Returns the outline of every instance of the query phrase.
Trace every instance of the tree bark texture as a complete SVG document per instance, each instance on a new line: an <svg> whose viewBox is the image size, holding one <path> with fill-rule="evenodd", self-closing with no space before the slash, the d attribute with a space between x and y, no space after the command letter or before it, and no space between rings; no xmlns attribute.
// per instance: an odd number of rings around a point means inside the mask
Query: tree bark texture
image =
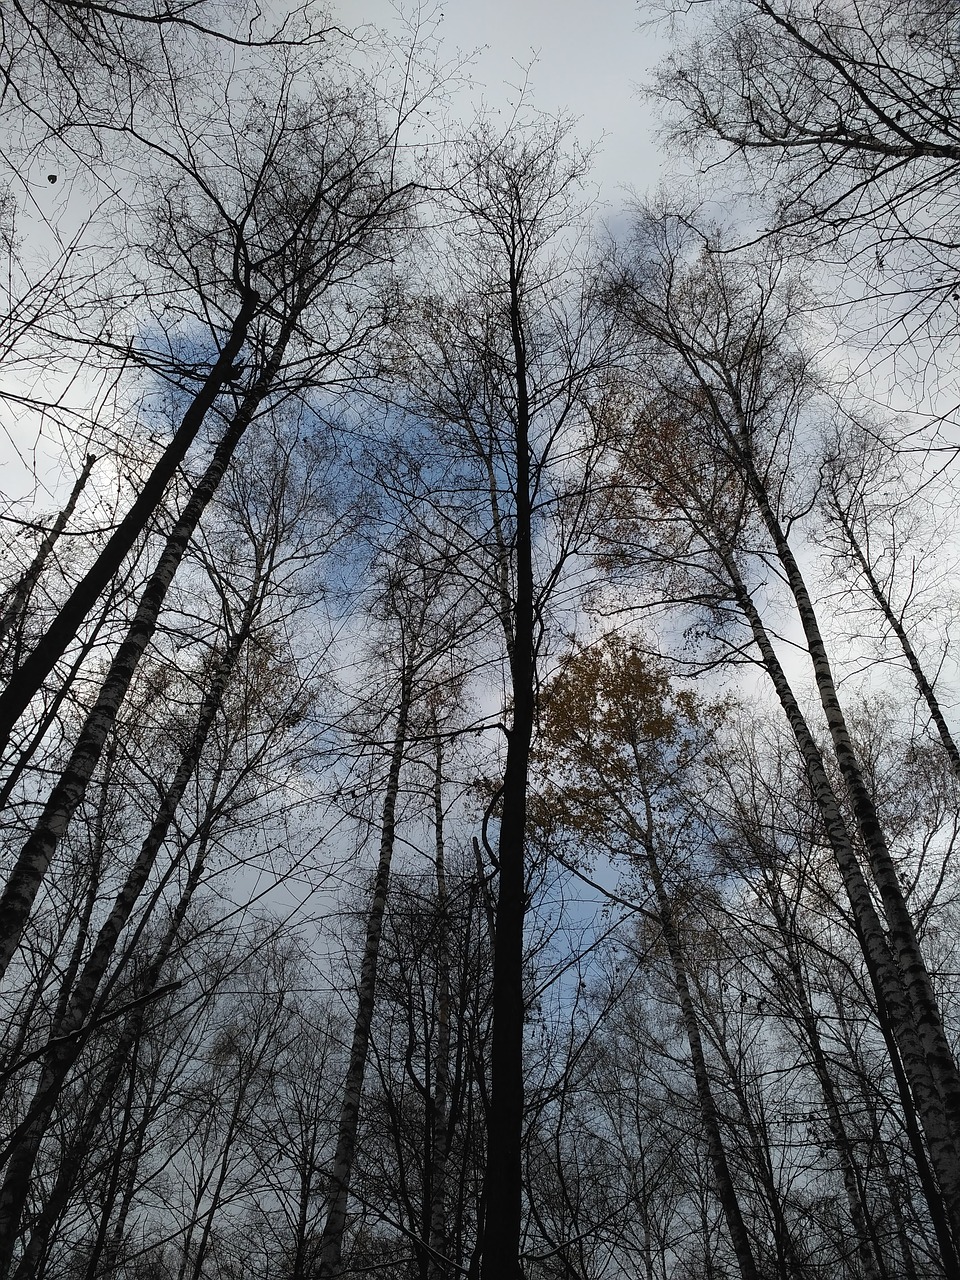
<svg viewBox="0 0 960 1280"><path fill-rule="evenodd" d="M719 553L739 606L749 624L754 639L797 742L851 908L869 974L878 996L878 1007L886 1008L918 1111L954 1237L960 1238L960 1164L942 1097L924 1051L900 971L880 919L818 747L730 549L721 547ZM953 1251L952 1243L944 1259L948 1263Z"/></svg>

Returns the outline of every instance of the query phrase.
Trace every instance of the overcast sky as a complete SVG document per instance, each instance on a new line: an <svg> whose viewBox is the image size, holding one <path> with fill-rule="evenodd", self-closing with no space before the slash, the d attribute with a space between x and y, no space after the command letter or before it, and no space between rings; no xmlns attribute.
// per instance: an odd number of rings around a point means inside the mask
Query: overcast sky
<svg viewBox="0 0 960 1280"><path fill-rule="evenodd" d="M658 186L660 169L651 111L637 92L666 46L664 40L641 26L642 13L634 0L500 0L449 0L435 8L443 17L438 27L444 59L478 52L471 62L475 104L485 101L490 108L509 109L516 101L518 89L529 69L528 102L545 113L568 112L579 118L578 135L582 143L598 143L594 172L603 198L614 210L625 201L625 188L644 190ZM367 23L397 31L396 6L388 0L331 0L338 22L350 30ZM433 12L428 2L421 11Z"/></svg>

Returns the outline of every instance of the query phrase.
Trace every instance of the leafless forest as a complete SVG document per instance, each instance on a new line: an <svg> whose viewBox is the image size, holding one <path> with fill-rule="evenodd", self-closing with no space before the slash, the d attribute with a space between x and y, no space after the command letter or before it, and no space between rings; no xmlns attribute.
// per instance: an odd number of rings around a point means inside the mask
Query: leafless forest
<svg viewBox="0 0 960 1280"><path fill-rule="evenodd" d="M947 0L712 0L660 14L671 48L650 88L677 180L613 218L590 205L590 162L570 127L521 99L513 116L455 109L460 75L421 11L389 38L343 29L325 11L188 0L8 0L1 13L0 360L0 671L0 1279L19 1280L957 1280L960 1275L960 777L956 486L960 271L960 16Z"/></svg>

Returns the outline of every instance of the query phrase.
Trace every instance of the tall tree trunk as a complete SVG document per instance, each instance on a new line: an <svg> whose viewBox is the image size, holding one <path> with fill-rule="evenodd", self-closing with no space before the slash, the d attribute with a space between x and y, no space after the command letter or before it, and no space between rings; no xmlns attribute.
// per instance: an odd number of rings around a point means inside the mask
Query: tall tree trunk
<svg viewBox="0 0 960 1280"><path fill-rule="evenodd" d="M165 932L137 985L143 993L138 1000L136 1009L126 1017L116 1050L126 1055L141 1034L147 1006L153 997L168 990L159 984L163 968L172 953L191 902L202 878L209 849L215 807L211 804L200 832L199 847L182 893ZM8 1198L0 1201L0 1278L6 1275L17 1238L18 1218L22 1212L24 1188L28 1185L28 1174L20 1178L11 1175L14 1164L12 1160L4 1176L3 1192ZM35 1159L35 1151L30 1155L34 1127L45 1127L48 1118L43 1108L33 1109L19 1126L7 1148L8 1153L19 1151L22 1160ZM62 1040L55 1049L72 1051L68 1039L65 1045ZM78 1037L78 1052L84 1038Z"/></svg>
<svg viewBox="0 0 960 1280"><path fill-rule="evenodd" d="M13 628L22 618L30 597L40 578L56 543L70 519L89 477L96 459L91 453L87 457L65 505L50 528L45 533L30 564L6 596L0 608L0 646L5 641Z"/></svg>
<svg viewBox="0 0 960 1280"><path fill-rule="evenodd" d="M9 1252L25 1206L33 1167L68 1073L84 1049L85 1039L81 1032L94 1007L97 992L109 966L118 941L154 865L187 786L198 765L202 751L222 703L222 698L252 625L258 583L252 591L240 627L214 667L193 734L164 793L150 829L107 918L101 926L92 949L67 1000L61 1017L52 1028L51 1041L55 1042L47 1057L19 1139L13 1148L0 1190L0 1272Z"/></svg>
<svg viewBox="0 0 960 1280"><path fill-rule="evenodd" d="M730 548L720 544L717 549L740 608L743 613L792 730L847 894L868 972L877 997L878 1010L886 1010L918 1110L954 1238L960 1239L960 1164L942 1098L914 1023L914 1011L906 996L901 973L892 954L820 752L754 602L742 578ZM956 1250L951 1240L939 1240L948 1270ZM930 1206L935 1221L936 1203Z"/></svg>
<svg viewBox="0 0 960 1280"><path fill-rule="evenodd" d="M883 1130L883 1122L877 1106L877 1083L872 1071L861 1061L856 1042L856 1029L849 1025L846 1002L839 993L834 996L836 1019L841 1028L843 1043L848 1052L849 1076L855 1083L855 1096L859 1110L866 1118L870 1132L870 1150L867 1160L877 1168L886 1190L889 1216L893 1219L893 1227L901 1255L900 1270L905 1280L918 1280L918 1271L909 1232L902 1211L903 1176L892 1169L888 1153L889 1141ZM946 1277L960 1275L960 1262L955 1261L943 1267ZM933 1183L932 1175L927 1167L921 1175ZM881 1106L885 1112L887 1107L881 1099Z"/></svg>
<svg viewBox="0 0 960 1280"><path fill-rule="evenodd" d="M510 314L516 399L515 445L515 592L508 641L513 705L503 782L498 850L499 873L495 923L492 1009L491 1082L480 1273L483 1280L519 1280L522 1221L522 1138L524 1107L523 1041L525 1012L523 946L526 905L525 876L526 813L529 763L535 712L535 608L533 576L529 398L526 347L522 321L522 280L514 260L510 265Z"/></svg>
<svg viewBox="0 0 960 1280"><path fill-rule="evenodd" d="M102 1075L95 1094L88 1106L79 1132L74 1138L68 1152L61 1160L53 1186L31 1227L25 1247L12 1276L12 1280L33 1280L46 1251L52 1234L69 1203L89 1157L89 1149L102 1122L102 1116L112 1100L125 1068L131 1071L131 1087L134 1080L135 1063L129 1061L131 1053L135 1053L142 1021L138 1017L123 1034ZM125 1132L129 1117L129 1097L122 1124ZM122 1139L116 1167L122 1150Z"/></svg>
<svg viewBox="0 0 960 1280"><path fill-rule="evenodd" d="M330 1175L329 1203L318 1249L318 1280L336 1280L340 1275L350 1187L355 1154L362 1092L375 1004L378 965L384 915L388 895L396 829L396 810L413 692L411 671L407 667L402 674L400 700L382 810L379 858L367 920L352 1044L343 1093L336 1148Z"/></svg>
<svg viewBox="0 0 960 1280"><path fill-rule="evenodd" d="M687 976L686 966L669 896L666 891L654 845L651 827L652 814L647 803L647 827L643 840L644 851L655 892L660 923L673 970L675 987L688 1044L703 1132L717 1193L734 1250L742 1280L759 1280L760 1274L740 1207L739 1199L729 1167L705 1058L698 1016Z"/></svg>
<svg viewBox="0 0 960 1280"><path fill-rule="evenodd" d="M129 1061L126 1096L120 1129L112 1155L106 1189L101 1198L96 1230L87 1261L85 1276L93 1280L97 1275L104 1252L108 1250L108 1236L111 1221L118 1201L133 1118L137 1084L137 1061L140 1042L139 1037ZM143 1121L135 1130L129 1162L135 1171L142 1155L146 1126L144 1114ZM108 1254L107 1272L116 1258L110 1259Z"/></svg>
<svg viewBox="0 0 960 1280"><path fill-rule="evenodd" d="M447 1227L447 1172L449 1153L450 1029L450 1005L449 906L446 881L443 800L443 750L435 717L433 727L436 734L433 795L435 838L435 863L437 906L437 1035L434 1059L434 1088L431 1104L430 1187L428 1237L430 1252L427 1268L428 1280L450 1280L451 1270L446 1260L448 1248Z"/></svg>
<svg viewBox="0 0 960 1280"><path fill-rule="evenodd" d="M10 759L10 770L0 788L0 810L6 808L31 762L55 723L63 705L67 702L79 674L87 666L91 653L103 646L103 634L114 615L115 598L119 585L115 582L112 589L104 596L98 615L72 654L69 665L58 678L35 722L31 724L27 738Z"/></svg>
<svg viewBox="0 0 960 1280"><path fill-rule="evenodd" d="M960 1071L944 1029L942 1015L894 863L877 812L849 734L814 605L802 573L748 448L740 447L739 458L759 512L772 540L793 596L804 633L816 683L835 754L882 903L892 948L912 1010L912 1019L943 1102L951 1141L960 1153ZM960 1198L952 1209L955 1236L960 1241ZM956 1193L960 1194L960 1166L951 1181Z"/></svg>
<svg viewBox="0 0 960 1280"><path fill-rule="evenodd" d="M837 1088L827 1060L803 970L798 935L781 903L775 886L769 886L768 902L782 940L786 966L782 981L793 1004L806 1049L823 1098L833 1147L839 1164L852 1225L854 1229L861 1269L866 1280L888 1280L888 1274L869 1212L862 1178L843 1117Z"/></svg>
<svg viewBox="0 0 960 1280"><path fill-rule="evenodd" d="M284 328L260 375L251 387L166 540L162 554L142 594L134 619L112 662L94 704L85 721L66 768L53 789L35 829L23 847L0 898L0 978L7 969L28 920L37 893L59 843L81 801L140 660L153 637L166 596L207 505L216 492L237 447L258 408L268 394L277 375L294 325L291 320Z"/></svg>
<svg viewBox="0 0 960 1280"><path fill-rule="evenodd" d="M197 436L211 407L229 384L261 299L248 287L223 346L170 441L132 505L87 572L81 578L29 656L16 670L7 688L0 694L0 753L4 748L15 724L80 629L82 623L160 507L164 493Z"/></svg>

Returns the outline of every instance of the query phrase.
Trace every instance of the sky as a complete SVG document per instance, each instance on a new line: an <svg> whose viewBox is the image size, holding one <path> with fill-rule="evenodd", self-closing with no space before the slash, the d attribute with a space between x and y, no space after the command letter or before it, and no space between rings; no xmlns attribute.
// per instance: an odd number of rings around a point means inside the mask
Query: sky
<svg viewBox="0 0 960 1280"><path fill-rule="evenodd" d="M667 47L665 39L652 30L635 0L527 0L449 0L434 7L426 2L419 7L426 27L433 12L441 16L437 26L443 60L466 54L475 88L461 96L466 113L481 103L494 110L510 112L526 79L528 103L546 114L569 113L578 119L577 135L581 144L598 144L593 175L612 213L628 200L627 189L646 190L657 187L662 166L655 138L656 117L637 91ZM398 33L397 7L388 0L330 0L337 22L351 31L368 23Z"/></svg>
<svg viewBox="0 0 960 1280"><path fill-rule="evenodd" d="M614 224L630 200L629 191L646 192L658 187L663 166L655 136L656 120L651 106L643 101L640 90L667 45L652 29L637 0L596 0L589 6L576 0L446 0L329 0L335 22L345 31L382 28L401 58L417 15L429 44L431 30L436 32L437 61L446 64L462 63L470 82L454 94L451 111L469 121L481 106L508 117L516 106L523 83L526 108L550 115L565 113L577 119L575 132L580 143L594 149L593 179L599 194L598 218ZM45 236L51 220L69 237L79 216L68 207L79 199L65 179L64 159L53 145L37 157L29 188L36 210L27 202L21 213L21 231L37 216ZM31 454L17 466L6 466L5 491L22 497L35 486L38 459ZM45 175L56 171L62 180L50 186ZM50 475L44 489L57 488L57 478ZM383 42L371 33L371 44L382 47ZM50 493L36 494L42 505Z"/></svg>

